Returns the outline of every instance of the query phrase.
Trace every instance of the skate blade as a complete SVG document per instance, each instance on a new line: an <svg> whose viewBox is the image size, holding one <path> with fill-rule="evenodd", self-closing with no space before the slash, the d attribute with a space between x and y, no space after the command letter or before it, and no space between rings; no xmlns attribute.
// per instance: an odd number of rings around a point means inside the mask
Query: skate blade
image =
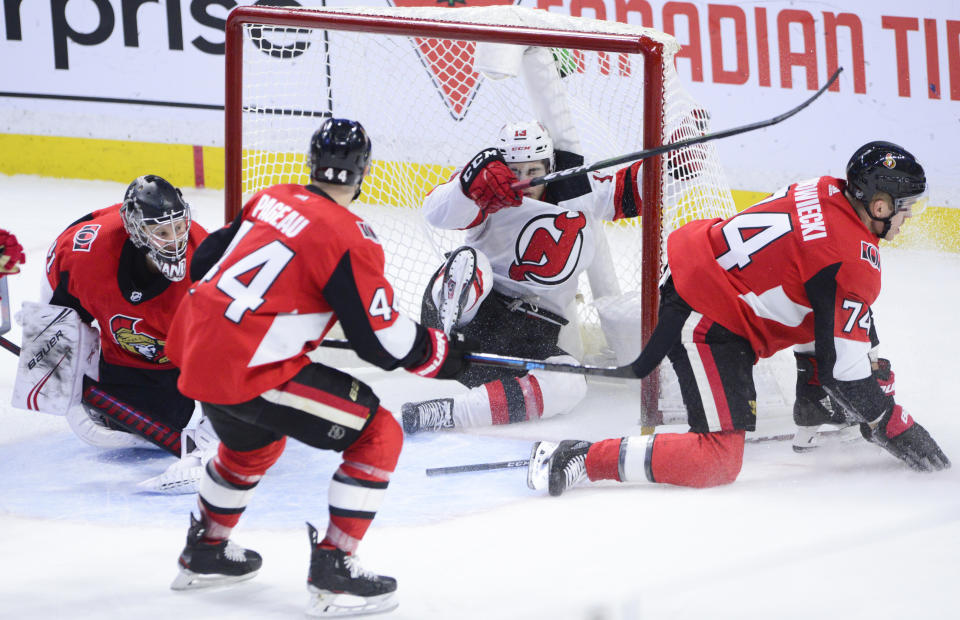
<svg viewBox="0 0 960 620"><path fill-rule="evenodd" d="M528 466L527 477L527 486L532 490L541 490L548 487L550 461L559 444L557 443L545 441L539 441L534 444L532 448Z"/></svg>
<svg viewBox="0 0 960 620"><path fill-rule="evenodd" d="M259 569L243 575L237 576L232 576L217 574L212 575L196 573L182 567L180 571L171 584L170 589L177 591L181 591L223 586L251 579L258 574Z"/></svg>
<svg viewBox="0 0 960 620"><path fill-rule="evenodd" d="M852 425L837 427L829 427L825 430L821 430L811 437L805 437L798 440L795 435L792 446L795 453L807 453L822 447L838 444L845 444L857 441L862 439L862 435L857 424Z"/></svg>
<svg viewBox="0 0 960 620"><path fill-rule="evenodd" d="M363 615L388 612L398 607L399 603L396 591L376 596L365 597L343 593L336 593L324 590L308 587L311 595L306 611L306 615L312 617L341 617Z"/></svg>

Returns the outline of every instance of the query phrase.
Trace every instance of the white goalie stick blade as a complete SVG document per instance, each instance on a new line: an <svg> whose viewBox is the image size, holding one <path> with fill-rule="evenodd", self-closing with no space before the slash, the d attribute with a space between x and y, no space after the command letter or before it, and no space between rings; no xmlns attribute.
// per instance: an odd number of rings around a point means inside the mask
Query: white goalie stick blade
<svg viewBox="0 0 960 620"><path fill-rule="evenodd" d="M548 483L550 462L559 444L558 442L538 441L533 445L528 465L527 478L527 487L533 490L541 490L547 488Z"/></svg>
<svg viewBox="0 0 960 620"><path fill-rule="evenodd" d="M354 616L388 612L398 607L399 603L396 591L390 592L377 596L365 597L344 593L336 593L326 590L321 590L308 586L311 595L305 614L311 617L339 617Z"/></svg>
<svg viewBox="0 0 960 620"><path fill-rule="evenodd" d="M233 576L218 574L204 574L196 573L180 566L179 572L171 584L171 589L177 591L181 591L223 586L251 579L258 574L258 570L239 576Z"/></svg>
<svg viewBox="0 0 960 620"><path fill-rule="evenodd" d="M173 495L192 494L198 492L200 482L205 468L199 464L199 460L192 457L185 458L197 461L195 465L185 465L180 462L175 463L163 473L136 484L139 488L145 491L161 494Z"/></svg>

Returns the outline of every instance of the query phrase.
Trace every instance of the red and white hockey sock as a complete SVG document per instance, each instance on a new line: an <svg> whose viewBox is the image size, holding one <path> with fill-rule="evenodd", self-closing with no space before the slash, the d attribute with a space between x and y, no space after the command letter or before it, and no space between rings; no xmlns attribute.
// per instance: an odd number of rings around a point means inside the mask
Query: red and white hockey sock
<svg viewBox="0 0 960 620"><path fill-rule="evenodd" d="M326 534L319 546L336 547L350 553L354 552L371 524L384 498L391 474L394 470L401 450L403 437L402 430L390 413L381 407L360 436L344 453L344 461L334 475L328 490L329 512L329 522Z"/></svg>
<svg viewBox="0 0 960 620"><path fill-rule="evenodd" d="M204 540L217 541L227 539L240 518L251 498L256 487L266 471L272 466L283 452L286 439L283 438L262 448L250 451L235 451L228 448L221 442L216 456L207 463L199 488L198 502L205 527Z"/></svg>
<svg viewBox="0 0 960 620"><path fill-rule="evenodd" d="M585 464L588 478L593 481L607 479L629 482L644 481L699 488L716 486L733 482L737 477L741 468L744 445L744 431L739 431L709 433L668 433L627 437L620 439L609 439L593 444L588 451Z"/></svg>
<svg viewBox="0 0 960 620"><path fill-rule="evenodd" d="M542 418L544 410L543 396L539 382L535 376L529 374L521 377L499 380L487 383L480 387L486 391L490 409L491 424L496 425L507 424Z"/></svg>

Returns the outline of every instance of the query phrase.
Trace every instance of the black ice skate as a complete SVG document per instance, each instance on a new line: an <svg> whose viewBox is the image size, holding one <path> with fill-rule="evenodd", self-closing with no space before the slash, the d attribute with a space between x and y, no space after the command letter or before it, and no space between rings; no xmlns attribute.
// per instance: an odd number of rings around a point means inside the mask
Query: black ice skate
<svg viewBox="0 0 960 620"><path fill-rule="evenodd" d="M397 583L394 578L372 573L361 566L357 557L338 549L329 549L318 547L319 537L315 527L307 523L311 546L311 560L307 583L311 598L306 615L317 617L332 617L371 614L389 611L399 606L396 595Z"/></svg>
<svg viewBox="0 0 960 620"><path fill-rule="evenodd" d="M186 544L178 560L180 572L171 585L172 590L186 590L232 583L253 578L257 573L262 564L262 557L254 551L242 548L228 540L213 544L202 541L205 529L202 523L191 514L191 523Z"/></svg>
<svg viewBox="0 0 960 620"><path fill-rule="evenodd" d="M547 485L550 496L559 496L567 489L579 483L586 477L585 458L591 443L587 441L573 440L565 440L558 443L543 441L536 442L533 446L528 465L527 486L537 491Z"/></svg>
<svg viewBox="0 0 960 620"><path fill-rule="evenodd" d="M408 434L413 434L427 430L434 431L444 429L454 428L455 424L452 416L453 402L452 398L444 398L425 401L417 403L406 403L402 405L401 413L404 432Z"/></svg>

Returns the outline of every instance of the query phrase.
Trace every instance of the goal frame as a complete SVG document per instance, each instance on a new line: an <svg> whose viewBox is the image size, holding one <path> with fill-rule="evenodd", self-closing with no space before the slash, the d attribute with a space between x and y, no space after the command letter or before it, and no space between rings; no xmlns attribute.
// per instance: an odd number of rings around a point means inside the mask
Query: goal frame
<svg viewBox="0 0 960 620"><path fill-rule="evenodd" d="M531 27L470 24L422 19L281 7L241 6L233 9L228 15L225 31L225 221L230 222L242 208L242 158L243 27L248 24L356 31L367 33L453 39L469 41L593 49L600 52L638 54L643 58L644 71L643 120L643 150L662 146L664 129L664 50L662 42L640 34L573 32ZM658 282L661 274L662 221L661 217L663 160L661 155L646 160L641 168L641 292L641 334L643 345L647 343L656 323L659 298ZM660 375L655 371L641 381L641 421L644 426L654 426L663 421L658 404Z"/></svg>

